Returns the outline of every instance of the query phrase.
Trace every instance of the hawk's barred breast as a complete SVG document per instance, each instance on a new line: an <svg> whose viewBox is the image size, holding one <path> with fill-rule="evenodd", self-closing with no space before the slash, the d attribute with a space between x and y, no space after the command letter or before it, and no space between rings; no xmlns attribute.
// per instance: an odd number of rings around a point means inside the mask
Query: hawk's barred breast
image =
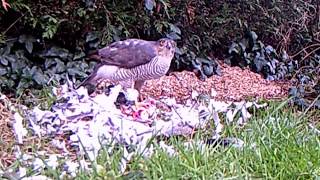
<svg viewBox="0 0 320 180"><path fill-rule="evenodd" d="M143 65L138 66L130 69L119 69L110 79L113 81L122 81L127 79L136 80L141 80L154 79L159 78L165 74L169 69L171 62L161 57L156 57L148 63Z"/></svg>
<svg viewBox="0 0 320 180"><path fill-rule="evenodd" d="M139 84L134 88L140 89L142 84L146 80L152 79L156 79L166 74L170 67L171 62L173 58L176 46L176 43L172 40L165 38L155 41L149 41L137 39L130 39L113 43L106 47L99 50L98 55L94 55L101 61L97 65L94 70L91 74L80 86L90 83L96 84L99 79L108 79L114 82L125 81L135 81L136 84L139 80Z"/></svg>

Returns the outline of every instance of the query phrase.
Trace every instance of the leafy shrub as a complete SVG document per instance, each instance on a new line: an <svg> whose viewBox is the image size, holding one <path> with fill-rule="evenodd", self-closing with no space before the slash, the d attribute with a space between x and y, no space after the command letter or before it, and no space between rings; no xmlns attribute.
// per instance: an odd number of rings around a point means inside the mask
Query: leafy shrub
<svg viewBox="0 0 320 180"><path fill-rule="evenodd" d="M85 76L87 71L88 72L92 70L94 62L90 63L84 61L85 54L82 51L71 53L66 49L55 46L45 49L42 48L40 40L28 35L20 35L19 37L6 42L6 44L2 45L0 51L0 76L1 91L7 91L12 92L15 88L18 91L14 91L17 95L21 95L24 90L32 88L37 89L60 82L65 81L68 75L71 77L77 78Z"/></svg>
<svg viewBox="0 0 320 180"><path fill-rule="evenodd" d="M220 74L215 58L221 59L230 56L228 60L231 65L249 66L255 71L261 73L269 79L297 78L297 84L309 82L313 87L316 83L315 78L317 74L319 49L317 51L320 37L319 31L320 24L319 20L320 10L317 0L306 1L294 0L289 2L283 1L212 1L158 0L132 1L122 0L114 1L92 0L72 1L38 0L32 1L19 0L15 1L8 1L11 7L8 11L0 8L0 41L7 43L1 47L8 50L1 50L2 58L1 67L2 81L6 81L2 88L24 88L42 84L49 79L57 82L64 79L66 74L72 75L79 80L85 77L91 66L84 58L90 51L102 47L111 42L128 38L138 38L153 40L166 36L175 39L178 43L179 50L171 67L171 71L179 71L183 70L196 71L199 78L204 79L213 74ZM21 64L26 65L25 73L12 67L18 57ZM22 34L27 34L27 37L34 37L32 41L28 38L19 40L7 41L12 38L18 37ZM245 39L238 40L241 36Z"/></svg>
<svg viewBox="0 0 320 180"><path fill-rule="evenodd" d="M285 79L288 75L292 75L297 68L298 67L297 62L289 58L288 54L285 51L280 54L278 54L274 48L270 45L266 45L258 39L257 34L253 31L246 29L243 38L238 42L232 42L228 52L230 56L224 60L225 62L233 66L237 66L244 67L248 66L255 72L262 74L266 79L271 80L278 80Z"/></svg>
<svg viewBox="0 0 320 180"><path fill-rule="evenodd" d="M252 71L262 74L267 80L287 80L291 79L295 84L290 90L289 94L293 97L293 103L304 109L310 106L320 109L320 96L319 98L320 90L320 51L315 51L314 57L310 58L308 63L292 59L285 51L279 53L270 45L266 45L258 39L257 33L246 28L244 37L240 40L232 43L229 49L229 57L225 59L225 62L233 66L250 67Z"/></svg>

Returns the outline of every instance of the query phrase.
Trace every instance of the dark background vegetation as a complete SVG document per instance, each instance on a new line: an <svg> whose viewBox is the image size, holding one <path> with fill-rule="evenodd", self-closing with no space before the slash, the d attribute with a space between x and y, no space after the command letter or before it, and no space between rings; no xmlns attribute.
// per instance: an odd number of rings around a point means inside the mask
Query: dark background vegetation
<svg viewBox="0 0 320 180"><path fill-rule="evenodd" d="M95 62L89 61L86 55L95 49L100 48L114 41L130 38L140 38L150 40L156 40L162 37L169 37L175 39L178 43L179 50L171 67L171 71L187 70L196 72L200 79L204 79L214 74L219 74L218 59L233 66L247 67L271 80L292 80L294 84L290 91L290 95L294 97L294 102L301 107L313 106L320 109L320 90L320 2L316 0L303 1L299 0L284 1L276 0L253 0L249 1L241 0L216 1L210 0L113 0L78 0L47 0L43 1L35 0L7 0L11 7L7 12L4 8L0 8L0 75L1 91L18 96L29 94L38 95L41 91L36 90L65 81L67 75L80 81L91 71Z"/></svg>

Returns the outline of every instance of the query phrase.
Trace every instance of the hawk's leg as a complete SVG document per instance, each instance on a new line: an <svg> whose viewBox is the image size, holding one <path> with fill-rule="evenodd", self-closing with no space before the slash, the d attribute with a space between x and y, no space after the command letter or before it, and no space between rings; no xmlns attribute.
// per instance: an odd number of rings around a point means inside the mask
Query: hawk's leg
<svg viewBox="0 0 320 180"><path fill-rule="evenodd" d="M143 98L141 94L141 89L144 84L145 81L143 80L138 80L134 82L134 89L136 89L139 93L139 101L143 101Z"/></svg>

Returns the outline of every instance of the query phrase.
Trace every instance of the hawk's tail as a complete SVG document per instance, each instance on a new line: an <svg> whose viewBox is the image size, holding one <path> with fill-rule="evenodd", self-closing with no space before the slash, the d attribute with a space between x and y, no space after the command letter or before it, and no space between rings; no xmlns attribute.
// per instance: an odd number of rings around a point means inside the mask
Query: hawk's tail
<svg viewBox="0 0 320 180"><path fill-rule="evenodd" d="M76 87L76 89L80 88L82 86L91 85L89 84L94 85L96 85L96 73L94 72L95 70L93 70L93 73L92 73L83 81ZM98 50L92 50L94 51L90 51L87 55L88 58L91 59L100 61L101 59L101 58L98 54ZM94 68L96 69L96 67Z"/></svg>
<svg viewBox="0 0 320 180"><path fill-rule="evenodd" d="M94 51L90 51L87 55L88 58L91 59L100 61L101 60L101 56L98 55L98 50L92 50Z"/></svg>
<svg viewBox="0 0 320 180"><path fill-rule="evenodd" d="M94 85L96 84L96 79L95 81L96 75L97 74L93 73L91 74L83 81L78 85L76 89L80 88L82 86L91 85L89 84Z"/></svg>

